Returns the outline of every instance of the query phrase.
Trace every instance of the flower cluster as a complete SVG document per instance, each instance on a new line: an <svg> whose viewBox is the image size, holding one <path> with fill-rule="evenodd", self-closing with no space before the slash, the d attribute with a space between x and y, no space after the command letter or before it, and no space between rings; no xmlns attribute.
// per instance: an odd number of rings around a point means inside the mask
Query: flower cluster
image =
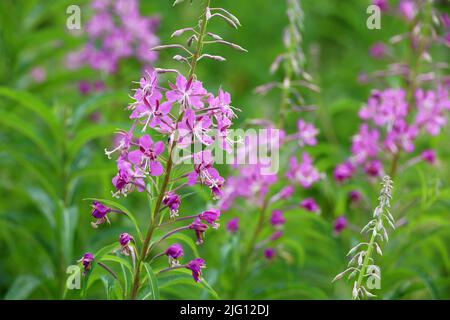
<svg viewBox="0 0 450 320"><path fill-rule="evenodd" d="M335 167L334 174L335 181L341 182L351 178L359 166L370 177L382 176L386 171L391 170L390 174L394 177L397 166L398 159L401 155L410 154L416 151L417 140L422 136L427 135L435 136L439 134L447 123L447 119L450 109L449 81L444 77L440 78L434 69L437 64L431 65L431 72L422 74L418 72L417 67L419 63L426 64L429 48L432 44L425 33L432 25L425 25L427 20L421 16L428 13L434 16L439 16L443 18L437 22L445 28L449 27L446 23L448 17L428 8L420 7L431 5L411 0L402 0L396 12L406 19L406 23L412 24L411 32L407 36L401 35L392 38L391 43L395 43L409 38L416 61L412 61L410 65L390 64L387 70L374 73L375 77L385 77L396 75L403 77L406 84L403 88L388 88L380 90L373 90L366 104L362 106L359 112L359 116L362 122L352 140L351 157ZM370 49L371 57L378 58L384 57L387 51L394 52L394 48L388 48L384 43L377 43ZM387 1L374 1L383 10L388 10ZM419 19L414 19L420 9L424 10ZM418 156L407 163L416 163L422 156ZM390 169L384 167L387 161L392 163ZM435 162L426 160L423 156L422 159L430 163Z"/></svg>
<svg viewBox="0 0 450 320"><path fill-rule="evenodd" d="M69 53L66 57L66 64L69 69L77 69L87 64L90 68L110 74L116 73L120 61L124 59L134 57L147 69L151 68L153 64L158 58L158 53L150 50L153 47L159 44L159 39L155 33L159 25L159 18L155 16L146 17L141 15L139 11L139 0L91 0L91 7L93 13L86 25L86 31L88 39L86 44L79 50ZM98 90L104 87L102 82L96 81L93 83L86 81L82 81L79 88L81 93L85 94L93 90Z"/></svg>
<svg viewBox="0 0 450 320"><path fill-rule="evenodd" d="M105 150L109 158L115 152L119 153L117 161L118 174L113 178L113 183L116 190L115 196L126 195L135 189L141 192L145 191L145 183L143 179L161 176L165 172L160 160L166 146L163 141L154 141L149 134L137 135L150 129L166 137L178 148L185 149L197 143L208 146L216 142L223 147L222 140L228 138L228 129L232 124L234 113L226 112L232 108L229 104L218 102L221 96L229 94L220 89L217 97L207 91L200 81L192 79L187 80L183 75L177 73L175 84L169 83L169 88L163 88L158 79L158 71L153 71L141 79L139 88L135 91L134 100L129 107L131 111L130 118L134 123L128 132L123 131L119 132L120 138L115 148L111 151ZM194 165L192 172L187 175L187 185L194 185L200 183L209 187L214 198L221 198L221 188L225 181L214 167L214 161L210 150L204 150L188 156ZM176 215L180 200L173 194L167 194L163 201L170 206L172 215ZM228 103L232 102L228 97Z"/></svg>
<svg viewBox="0 0 450 320"><path fill-rule="evenodd" d="M195 215L181 215L182 198L190 195L183 192L184 188L200 184L210 189L213 199L219 199L222 195L222 190L225 180L214 167L212 152L206 148L214 144L229 152L233 142L229 135L229 130L236 115L232 106L230 94L222 89L215 95L207 90L195 75L195 69L198 61L204 58L222 61L218 56L202 53L205 45L215 43L228 45L241 51L245 49L223 39L219 36L206 31L207 22L213 18L229 20L237 29L239 21L226 10L219 8L209 8L210 1L205 1L205 6L197 28L185 28L177 31L172 35L178 37L185 33L193 33L188 42L188 47L195 45L194 53L180 44L153 47L152 52L170 48L180 48L191 55L184 57L176 55L175 60L188 64L189 72L185 74L175 69L165 69L157 68L146 72L139 82L139 87L135 90L128 108L131 125L129 130L118 132L113 149L104 151L110 160L116 153L117 174L111 179L114 187L113 196L117 198L124 197L133 192L145 193L151 201L151 218L145 234L140 231L140 227L130 212L124 212L114 208L124 208L111 202L114 209L97 200L93 204L92 216L97 220L92 225L96 227L104 222L110 222L108 216L111 212L124 214L132 221L137 232L136 239L128 233L122 233L119 237L120 252L133 260L133 278L130 291L130 299L136 299L142 284L141 269L163 255L169 257L169 268L160 270L157 274L179 268L186 268L190 270L195 281L200 282L205 262L202 258L196 258L183 265L178 261L185 254L182 246L176 243L157 253L158 248L174 234L184 231L192 231L198 245L203 243L207 229L217 229L221 211L213 207ZM106 29L102 29L109 20L102 15L108 15L112 5L117 14L124 18L123 24L134 34L139 33L149 39L139 45L149 46L152 38L146 32L149 20L140 18L137 13L134 1L94 1L95 7L104 23L90 22L89 31L93 37L101 36ZM127 50L130 44L119 36L116 48L114 42L107 42L115 47L118 58L131 54ZM83 262L86 271L90 268L94 256L88 256ZM160 77L174 75L174 81L165 84ZM187 221L190 222L176 228L172 225ZM111 273L102 261L97 262ZM155 232L164 232L155 239ZM203 37L211 37L212 40L206 42ZM181 161L175 157L182 153ZM130 21L125 18L135 19Z"/></svg>

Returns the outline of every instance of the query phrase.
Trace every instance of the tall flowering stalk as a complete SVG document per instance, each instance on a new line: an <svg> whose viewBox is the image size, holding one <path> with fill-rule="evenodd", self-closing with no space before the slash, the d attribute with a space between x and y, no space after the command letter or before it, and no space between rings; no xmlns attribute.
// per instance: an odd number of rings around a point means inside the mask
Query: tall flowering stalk
<svg viewBox="0 0 450 320"><path fill-rule="evenodd" d="M284 79L280 82L272 82L261 86L256 89L257 93L264 94L275 88L281 89L280 107L281 111L280 118L276 122L260 119L251 122L263 129L258 136L249 134L238 149L238 159L250 158L262 149L269 149L272 155L290 156L288 169L278 172L277 161L274 157L260 155L256 161L241 165L248 162L238 161L235 174L228 178L228 182L223 192L223 196L219 203L222 210L227 211L234 207L241 212L249 212L256 211L257 217L254 227L249 231L247 226L245 231L249 234L246 242L241 244L243 254L230 296L234 298L240 293L240 289L250 268L256 257L263 256L268 261L272 261L284 251L281 241L285 222L284 211L288 210L293 207L300 207L309 212L320 214L320 208L312 197L305 197L300 203L290 203L293 194L297 188L305 190L312 188L321 178L322 174L314 167L313 159L305 149L308 146L313 146L317 144L318 129L311 123L298 118L297 131L288 134L282 128L288 113L308 109L302 96L300 88L305 87L315 91L319 89L311 82L311 78L306 72L304 68L305 61L302 49L301 33L303 13L298 0L287 0L287 13L289 20L289 24L284 31L284 43L286 51L277 57L271 68L273 73L281 68ZM228 231L232 234L239 233L241 217L234 217L226 223ZM240 207L240 199L245 199L245 208ZM260 236L268 232L270 236L264 237Z"/></svg>
<svg viewBox="0 0 450 320"><path fill-rule="evenodd" d="M336 276L333 281L340 279L344 276L349 273L348 279L355 278L352 294L353 299L369 298L374 296L363 282L367 282L369 277L375 277L379 282L381 273L379 266L375 265L375 260L372 253L377 252L381 257L382 251L379 242L382 241L389 242L387 227L388 226L395 230L395 221L390 211L391 204L390 203L392 196L393 183L389 176L384 176L381 184L382 186L379 198L379 203L373 213L373 217L361 231L361 233L371 233L370 242L362 242L353 247L346 255L351 257L346 270ZM368 272L369 268L373 271Z"/></svg>
<svg viewBox="0 0 450 320"><path fill-rule="evenodd" d="M400 17L407 26L408 31L403 34L392 36L390 44L376 43L370 48L370 55L375 59L389 62L387 69L378 71L370 76L362 76L363 81L377 81L397 77L402 80L403 86L374 89L366 104L361 107L358 115L362 121L358 133L354 135L351 148L352 156L335 168L334 175L336 181L341 182L351 178L358 168L362 168L365 174L373 178L387 173L394 179L401 165L402 170L422 160L434 165L436 156L434 150L424 150L416 156L409 156L416 151L416 141L423 136L436 136L447 123L447 119L450 108L450 77L443 72L447 67L446 63L434 61L431 53L432 47L449 46L448 35L450 28L447 14L441 14L433 5L433 0L401 0L397 8L389 7L387 1L374 1L385 14L392 13ZM410 53L408 58L395 56L395 47L405 42ZM380 83L389 83L387 80Z"/></svg>
<svg viewBox="0 0 450 320"><path fill-rule="evenodd" d="M122 136L113 150L104 150L109 158L114 153L118 153L117 163L118 173L112 180L115 189L114 196L119 197L125 196L134 191L146 193L151 200L151 210L146 232L142 234L131 213L110 208L98 201L94 202L92 216L96 218L95 227L109 221L108 216L112 213L124 214L130 217L136 228L136 235L122 234L119 240L121 252L133 260L133 272L129 298L136 299L143 283L142 270L148 271L151 264L161 257L168 256L169 267L158 271L156 275L182 268L190 270L195 281L201 281L202 270L205 266L205 261L198 257L185 264L179 263L185 252L180 244L175 243L161 251L160 247L174 234L185 231L194 232L198 245L203 244L205 232L210 228L217 229L220 211L214 207L194 215L181 215L182 189L197 184L210 188L213 200L220 198L222 193L221 189L225 181L214 167L214 161L210 150L203 150L189 154L183 158L192 165L186 173L180 173L182 164L175 161L174 157L179 151L198 146L209 146L216 142L225 150L226 146L221 142L228 139L228 129L232 124L235 114L232 110L230 95L221 89L216 97L206 90L196 76L196 67L202 59L225 61L223 57L208 54L203 50L208 44L223 44L242 51L240 46L224 40L220 36L207 31L208 22L221 18L236 28L240 25L237 18L223 8L210 8L211 0L204 0L202 7L201 16L197 26L176 30L171 37L177 37L188 34L187 46L180 44L161 45L152 49L156 51L172 48L181 50L182 54L175 55L174 59L186 65L188 69L185 76L178 70L157 68L141 79L133 97L134 101L129 107L132 124L130 130L118 132ZM175 74L176 81L165 88L159 78L164 74ZM91 264L95 262L97 256L90 254L82 260L85 271L89 271ZM172 226L186 221L190 223L176 227Z"/></svg>

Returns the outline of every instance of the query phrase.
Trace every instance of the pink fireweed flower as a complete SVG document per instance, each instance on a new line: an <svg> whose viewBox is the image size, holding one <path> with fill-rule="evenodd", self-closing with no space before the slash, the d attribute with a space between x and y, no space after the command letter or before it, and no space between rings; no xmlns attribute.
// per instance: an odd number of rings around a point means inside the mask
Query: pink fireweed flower
<svg viewBox="0 0 450 320"><path fill-rule="evenodd" d="M450 108L450 100L448 96L448 90L441 88L435 91L418 89L415 94L417 108L418 110L415 120L415 124L419 127L423 127L429 134L434 136L439 134L442 127L446 125L447 121L447 117L444 112Z"/></svg>
<svg viewBox="0 0 450 320"><path fill-rule="evenodd" d="M401 15L408 21L412 21L414 18L416 14L416 8L414 2L411 0L401 0L398 8Z"/></svg>
<svg viewBox="0 0 450 320"><path fill-rule="evenodd" d="M122 247L127 246L129 243L131 239L131 236L127 233L122 233L119 238L119 242Z"/></svg>
<svg viewBox="0 0 450 320"><path fill-rule="evenodd" d="M179 136L178 145L181 147L185 147L190 145L196 140L200 141L203 145L211 145L214 140L209 134L212 124L211 119L208 115L203 115L197 116L194 110L190 109L187 109L184 114L183 118L178 127L179 131Z"/></svg>
<svg viewBox="0 0 450 320"><path fill-rule="evenodd" d="M41 83L45 81L47 77L47 73L45 69L42 67L39 66L35 67L31 70L30 75L31 79L36 83Z"/></svg>
<svg viewBox="0 0 450 320"><path fill-rule="evenodd" d="M169 208L171 218L174 218L178 216L178 209L181 203L180 196L173 192L167 192L163 199L163 204L167 207Z"/></svg>
<svg viewBox="0 0 450 320"><path fill-rule="evenodd" d="M355 169L351 162L347 161L341 164L338 164L334 170L333 174L334 178L337 182L342 182L347 180L351 178L355 170Z"/></svg>
<svg viewBox="0 0 450 320"><path fill-rule="evenodd" d="M349 198L350 202L355 203L359 202L361 200L362 196L360 192L356 190L353 190L348 193L348 200Z"/></svg>
<svg viewBox="0 0 450 320"><path fill-rule="evenodd" d="M402 89L388 89L384 91L373 90L366 106L360 110L359 115L363 120L373 120L376 125L381 126L386 125L390 128L394 123L394 122L405 117L408 112L408 105L406 101L406 92Z"/></svg>
<svg viewBox="0 0 450 320"><path fill-rule="evenodd" d="M379 7L381 11L387 11L388 9L388 1L386 0L373 0L373 4L378 6Z"/></svg>
<svg viewBox="0 0 450 320"><path fill-rule="evenodd" d="M101 224L106 221L109 223L109 221L107 215L109 213L113 210L112 209L108 207L97 201L92 202L92 210L91 214L94 218L98 219L94 222L91 222L91 225L95 228L96 228Z"/></svg>
<svg viewBox="0 0 450 320"><path fill-rule="evenodd" d="M286 221L281 210L273 210L272 213L272 215L270 219L270 222L273 226L278 227L283 226Z"/></svg>
<svg viewBox="0 0 450 320"><path fill-rule="evenodd" d="M139 83L141 88L136 89L134 96L133 96L135 100L139 102L145 98L149 101L147 102L154 105L157 101L162 99L162 95L160 90L158 86L158 75L156 71L150 72L146 71L145 75L141 78Z"/></svg>
<svg viewBox="0 0 450 320"><path fill-rule="evenodd" d="M333 227L335 232L338 233L342 232L346 227L347 229L348 224L347 220L345 216L341 216L337 218L336 219L334 223L334 227Z"/></svg>
<svg viewBox="0 0 450 320"><path fill-rule="evenodd" d="M293 194L295 190L293 186L287 186L283 188L276 194L271 198L270 202L273 203L279 200L285 200L290 198Z"/></svg>
<svg viewBox="0 0 450 320"><path fill-rule="evenodd" d="M108 159L111 159L111 155L116 152L120 152L121 154L126 153L127 153L131 145L131 144L133 137L133 132L135 127L135 123L134 123L128 132L124 131L119 131L116 136L115 139L117 141L116 146L114 149L109 151L105 148L105 154L107 155Z"/></svg>
<svg viewBox="0 0 450 320"><path fill-rule="evenodd" d="M280 199L287 199L291 197L294 192L294 187L290 186L287 186L280 190L279 195Z"/></svg>
<svg viewBox="0 0 450 320"><path fill-rule="evenodd" d="M177 243L174 243L166 249L165 254L170 257L174 259L178 259L182 257L185 254L181 245Z"/></svg>
<svg viewBox="0 0 450 320"><path fill-rule="evenodd" d="M131 34L122 29L118 28L114 28L110 33L105 36L103 43L103 48L112 55L115 59L119 59L128 57L132 55L133 51L131 45L133 39L132 38Z"/></svg>
<svg viewBox="0 0 450 320"><path fill-rule="evenodd" d="M383 168L382 169L382 164L380 160L375 159L370 161L365 165L364 170L366 174L372 177L380 176L382 172Z"/></svg>
<svg viewBox="0 0 450 320"><path fill-rule="evenodd" d="M312 159L309 157L308 153L304 152L302 156L302 162L298 163L296 158L292 157L290 161L290 167L287 176L288 178L296 181L301 184L305 189L309 188L316 182L320 179L320 175L316 168L315 169L312 163Z"/></svg>
<svg viewBox="0 0 450 320"><path fill-rule="evenodd" d="M86 23L86 30L89 36L93 38L97 38L101 36L102 35L107 34L110 30L114 29L114 22L112 17L109 13L105 12L100 12L96 14Z"/></svg>
<svg viewBox="0 0 450 320"><path fill-rule="evenodd" d="M192 260L186 265L186 268L192 271L192 275L195 281L196 282L200 282L202 274L202 268L206 268L205 262L203 259L199 258L196 258Z"/></svg>
<svg viewBox="0 0 450 320"><path fill-rule="evenodd" d="M301 207L307 211L315 213L318 213L320 210L320 208L314 199L315 198L306 198L300 203L300 207Z"/></svg>
<svg viewBox="0 0 450 320"><path fill-rule="evenodd" d="M106 10L111 3L111 0L92 0L91 5L92 8L96 10L101 11Z"/></svg>
<svg viewBox="0 0 450 320"><path fill-rule="evenodd" d="M427 162L432 165L434 165L436 161L436 154L434 150L430 149L431 150L426 150L422 152L420 156L422 160L426 161Z"/></svg>
<svg viewBox="0 0 450 320"><path fill-rule="evenodd" d="M397 120L392 129L387 132L384 142L384 145L387 150L392 153L396 153L402 150L408 153L412 152L414 149L414 141L418 134L419 133L417 127L414 125L409 125L403 120Z"/></svg>
<svg viewBox="0 0 450 320"><path fill-rule="evenodd" d="M175 243L168 247L164 253L168 256L169 260L169 265L172 266L179 265L179 264L178 260L184 255L184 251L181 245L177 243Z"/></svg>
<svg viewBox="0 0 450 320"><path fill-rule="evenodd" d="M121 158L119 158L118 162L117 160L118 173L112 180L112 182L115 187L117 192L112 195L116 197L120 195L125 196L136 188L139 192L143 192L145 189L145 183L142 174L132 168L132 164L126 161Z"/></svg>
<svg viewBox="0 0 450 320"><path fill-rule="evenodd" d="M386 49L385 44L381 42L377 42L371 46L369 52L371 57L375 58L376 59L380 59L384 57L386 53Z"/></svg>
<svg viewBox="0 0 450 320"><path fill-rule="evenodd" d="M297 124L298 132L298 141L300 146L302 147L305 145L316 145L317 141L316 136L317 136L319 132L317 128L312 124L306 122L301 119L300 119Z"/></svg>
<svg viewBox="0 0 450 320"><path fill-rule="evenodd" d="M358 164L364 163L368 158L377 156L378 151L378 147L377 143L380 135L378 130L374 129L371 130L367 124L362 124L359 129L359 132L353 137L352 142L352 152L354 161Z"/></svg>
<svg viewBox="0 0 450 320"><path fill-rule="evenodd" d="M283 232L281 230L277 230L270 236L269 240L271 241L275 241L282 237L283 236Z"/></svg>
<svg viewBox="0 0 450 320"><path fill-rule="evenodd" d="M188 82L185 77L180 74L177 77L175 85L171 84L170 85L171 90L166 92L166 97L168 102L173 103L178 102L184 108L191 108L198 109L203 108L204 104L202 100L207 95L207 91L203 87L201 81L190 79Z"/></svg>
<svg viewBox="0 0 450 320"><path fill-rule="evenodd" d="M152 176L160 176L163 172L163 168L161 164L157 159L164 149L164 145L162 141L158 141L155 144L149 135L145 135L139 138L139 150L130 151L128 155L128 160L132 163L140 168L141 172L150 174Z"/></svg>
<svg viewBox="0 0 450 320"><path fill-rule="evenodd" d="M189 226L190 229L194 230L197 238L196 244L200 245L201 244L203 243L204 239L204 233L207 229L209 227L205 224L201 222L200 218L196 217L194 220Z"/></svg>
<svg viewBox="0 0 450 320"><path fill-rule="evenodd" d="M275 257L275 249L271 248L266 248L264 251L264 257L268 260L270 261L274 259Z"/></svg>
<svg viewBox="0 0 450 320"><path fill-rule="evenodd" d="M91 86L89 82L85 81L79 81L78 84L78 91L83 95L87 95L91 90Z"/></svg>
<svg viewBox="0 0 450 320"><path fill-rule="evenodd" d="M239 110L231 105L231 97L229 93L224 91L220 88L219 88L217 97L212 96L214 95L209 95L208 100L209 108L211 108L211 114L215 117L217 121L228 122L232 119L238 117L234 111L235 110Z"/></svg>
<svg viewBox="0 0 450 320"><path fill-rule="evenodd" d="M121 59L133 57L148 66L157 59L158 54L149 49L159 44L159 40L155 33L160 20L154 17L142 17L139 12L138 0L122 0L114 1L96 0L91 2L91 7L94 12L91 18L86 24L87 42L81 50L71 53L67 57L67 62L69 67L75 69L79 68L85 64L96 70L100 70L109 73L115 73L119 64Z"/></svg>
<svg viewBox="0 0 450 320"><path fill-rule="evenodd" d="M133 253L132 252L133 249L129 246L129 244L132 239L132 237L127 233L121 233L119 237L119 242L121 246L121 251L124 255L128 256Z"/></svg>
<svg viewBox="0 0 450 320"><path fill-rule="evenodd" d="M441 15L440 19L442 23L442 26L446 29L450 29L450 15L446 13L445 13Z"/></svg>
<svg viewBox="0 0 450 320"><path fill-rule="evenodd" d="M88 252L84 254L80 260L78 260L78 263L82 263L84 269L83 274L84 275L86 275L89 270L91 269L92 263L94 260L94 256L92 253Z"/></svg>
<svg viewBox="0 0 450 320"><path fill-rule="evenodd" d="M210 225L212 228L216 229L220 226L219 225L216 221L218 221L220 215L220 211L216 209L209 209L205 211L204 211L197 216L203 221Z"/></svg>
<svg viewBox="0 0 450 320"><path fill-rule="evenodd" d="M239 228L239 220L240 222L239 216L228 221L228 224L227 222L226 227L227 231L233 234L237 232Z"/></svg>
<svg viewBox="0 0 450 320"><path fill-rule="evenodd" d="M222 196L221 188L225 180L225 179L220 176L218 172L213 166L213 160L212 155L210 150L207 150L194 154L193 158L194 162L194 170L188 176L188 185L195 185L199 179L201 183L206 185L210 188L214 198L218 199Z"/></svg>
<svg viewBox="0 0 450 320"><path fill-rule="evenodd" d="M169 114L171 107L171 103L167 102L168 101L161 103L162 95L158 85L157 72L147 73L146 76L140 79L140 88L137 89L134 95L135 102L128 108L133 110L130 116L131 119L139 119L143 126L142 131L145 131L148 127L156 129L163 133L168 133L173 131L173 122Z"/></svg>

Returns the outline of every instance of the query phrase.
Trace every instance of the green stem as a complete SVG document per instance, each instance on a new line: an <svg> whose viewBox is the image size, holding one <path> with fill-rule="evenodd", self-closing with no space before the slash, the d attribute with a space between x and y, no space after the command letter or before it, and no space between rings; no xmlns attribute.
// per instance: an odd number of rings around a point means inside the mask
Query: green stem
<svg viewBox="0 0 450 320"><path fill-rule="evenodd" d="M360 288L361 285L369 263L373 249L374 244L376 236L376 232L373 232L364 258L363 263L361 267L357 281L357 288ZM360 295L356 296L359 297L359 296Z"/></svg>
<svg viewBox="0 0 450 320"><path fill-rule="evenodd" d="M198 37L197 46L194 54L192 57L192 59L190 71L188 77L189 79L194 75L197 64L197 60L200 56L202 51L203 45L203 40L206 33L207 22L206 15L208 9L210 5L210 0L205 0L204 10L202 15L201 22L200 33Z"/></svg>
<svg viewBox="0 0 450 320"><path fill-rule="evenodd" d="M241 285L244 279L251 260L252 255L254 252L258 236L262 230L264 225L265 215L267 208L268 204L268 200L266 199L262 207L260 212L258 221L253 233L247 249L245 252L243 264L242 262L241 267L238 277L236 278L236 282L230 296L231 299L234 299L238 293Z"/></svg>

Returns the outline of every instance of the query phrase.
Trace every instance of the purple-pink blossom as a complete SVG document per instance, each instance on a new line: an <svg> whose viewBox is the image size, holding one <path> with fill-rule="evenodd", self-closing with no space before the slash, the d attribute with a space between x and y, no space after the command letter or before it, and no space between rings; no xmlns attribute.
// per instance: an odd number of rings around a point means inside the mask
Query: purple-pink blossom
<svg viewBox="0 0 450 320"><path fill-rule="evenodd" d="M348 194L348 198L352 203L356 203L360 201L362 197L361 193L357 190L351 190Z"/></svg>
<svg viewBox="0 0 450 320"><path fill-rule="evenodd" d="M212 228L216 229L220 226L219 225L217 222L219 218L220 214L220 210L216 209L209 209L205 211L204 211L197 216L203 221L210 225Z"/></svg>
<svg viewBox="0 0 450 320"><path fill-rule="evenodd" d="M94 260L94 256L92 253L88 252L86 252L79 261L77 262L82 263L84 271L83 270L83 275L87 275L85 274L91 269L92 263Z"/></svg>
<svg viewBox="0 0 450 320"><path fill-rule="evenodd" d="M204 268L206 267L205 262L203 259L199 258L196 258L192 260L186 265L186 268L192 271L192 277L194 278L195 282L200 282L202 274L202 268Z"/></svg>
<svg viewBox="0 0 450 320"><path fill-rule="evenodd" d="M309 188L316 182L320 179L320 175L317 169L313 165L312 160L308 154L305 151L302 155L302 162L298 163L296 157L292 157L290 160L290 167L288 172L287 177L299 183L303 188Z"/></svg>
<svg viewBox="0 0 450 320"><path fill-rule="evenodd" d="M375 58L376 59L380 59L384 57L386 53L386 48L385 44L381 42L376 42L378 43L374 43L370 48L369 52L371 57Z"/></svg>
<svg viewBox="0 0 450 320"><path fill-rule="evenodd" d="M401 15L408 21L412 21L414 18L416 14L416 7L413 1L411 0L401 0L399 4L399 5L398 9Z"/></svg>
<svg viewBox="0 0 450 320"><path fill-rule="evenodd" d="M181 245L177 243L174 243L166 249L165 254L166 255L170 258L172 259L176 259L176 260L180 258L185 254Z"/></svg>
<svg viewBox="0 0 450 320"><path fill-rule="evenodd" d="M194 230L197 238L196 244L202 244L204 240L204 232L207 230L208 226L202 222L201 223L201 219L197 217L194 220L189 226L190 229Z"/></svg>
<svg viewBox="0 0 450 320"><path fill-rule="evenodd" d="M339 216L334 222L334 227L333 227L335 232L338 233L342 232L346 227L347 229L348 224L347 220L345 216Z"/></svg>
<svg viewBox="0 0 450 320"><path fill-rule="evenodd" d="M269 261L274 259L275 257L275 249L273 248L266 248L264 251L264 256L268 261L269 259Z"/></svg>
<svg viewBox="0 0 450 320"><path fill-rule="evenodd" d="M313 124L305 122L304 120L300 119L297 124L298 132L297 134L298 142L300 146L309 145L316 145L317 141L316 136L317 136L319 132L318 130Z"/></svg>
<svg viewBox="0 0 450 320"><path fill-rule="evenodd" d="M301 207L307 211L311 212L316 213L320 211L320 208L314 199L314 198L309 197L311 198L307 198L302 201L301 200L300 207Z"/></svg>
<svg viewBox="0 0 450 320"><path fill-rule="evenodd" d="M272 213L270 220L270 223L274 226L282 226L285 222L286 221L281 210L273 210Z"/></svg>
<svg viewBox="0 0 450 320"><path fill-rule="evenodd" d="M170 84L170 89L166 93L166 97L168 102L173 103L178 102L184 109L189 108L199 109L203 108L204 104L203 99L207 94L207 92L200 81L192 79L187 80L183 75L179 74L176 79L176 84Z"/></svg>
<svg viewBox="0 0 450 320"><path fill-rule="evenodd" d="M164 205L169 208L170 214L170 215L172 218L178 216L178 210L181 203L180 196L173 192L167 192L162 201Z"/></svg>
<svg viewBox="0 0 450 320"><path fill-rule="evenodd" d="M232 219L227 222L226 227L227 231L231 233L236 233L238 231L239 227L239 221L240 221L239 217L237 217Z"/></svg>
<svg viewBox="0 0 450 320"><path fill-rule="evenodd" d="M158 161L158 156L162 153L164 149L164 145L162 141L158 141L155 144L149 135L145 135L139 138L139 149L132 151L128 154L128 160L135 165L140 168L142 172L150 174L152 176L160 176L163 172L163 168L159 160Z"/></svg>
<svg viewBox="0 0 450 320"><path fill-rule="evenodd" d="M91 223L94 228L106 221L108 221L107 214L111 212L113 210L112 209L108 207L97 201L92 202L92 209L91 214L95 219L96 217L96 221Z"/></svg>
<svg viewBox="0 0 450 320"><path fill-rule="evenodd" d="M347 161L345 162L337 165L334 170L333 174L334 178L337 182L342 182L347 180L351 178L355 170L355 168L351 162Z"/></svg>
<svg viewBox="0 0 450 320"><path fill-rule="evenodd" d="M420 156L422 160L426 161L427 162L432 165L435 164L436 160L436 154L434 150L430 149L422 152Z"/></svg>

